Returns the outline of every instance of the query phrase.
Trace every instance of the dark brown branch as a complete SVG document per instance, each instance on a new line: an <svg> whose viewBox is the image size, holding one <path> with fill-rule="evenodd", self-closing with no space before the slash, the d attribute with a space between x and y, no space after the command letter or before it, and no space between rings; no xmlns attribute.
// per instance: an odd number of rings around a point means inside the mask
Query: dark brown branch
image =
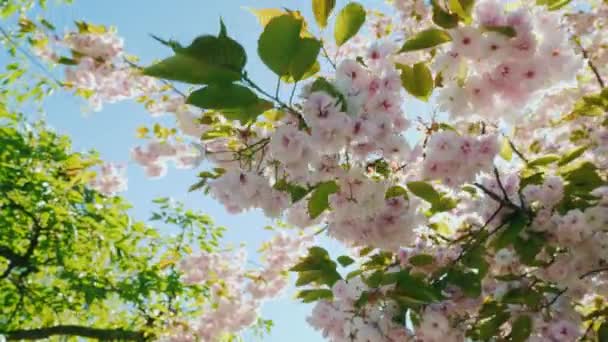
<svg viewBox="0 0 608 342"><path fill-rule="evenodd" d="M28 247L24 255L20 255L5 247L1 248L0 249L1 256L6 256L11 255L11 258L6 258L9 260L9 264L6 270L0 275L0 279L3 279L9 276L13 269L17 267L27 267L26 273L35 270L35 266L29 261L33 254L39 243L39 238L43 228L36 216L20 204L14 201L9 196L8 200L10 205L23 213L32 220L33 226L33 230L30 236Z"/></svg>
<svg viewBox="0 0 608 342"><path fill-rule="evenodd" d="M508 139L509 144L511 148L519 158L527 164L529 162L527 158L521 153L510 139Z"/></svg>
<svg viewBox="0 0 608 342"><path fill-rule="evenodd" d="M584 58L587 62L588 65L594 74L598 83L602 89L605 88L605 83L600 74L599 71L589 56L588 51L584 49L580 42L581 41L575 40L576 43L581 50Z"/></svg>
<svg viewBox="0 0 608 342"><path fill-rule="evenodd" d="M587 272L578 277L580 278L578 279L583 279L589 276L599 273L608 271L608 267L603 267L601 268L595 269Z"/></svg>
<svg viewBox="0 0 608 342"><path fill-rule="evenodd" d="M474 185L484 192L484 193L497 202L505 206L515 210L520 210L521 208L516 205L510 201L511 200L501 198L500 196L491 191L481 184L479 183L474 183Z"/></svg>
<svg viewBox="0 0 608 342"><path fill-rule="evenodd" d="M118 340L141 341L145 341L146 337L143 332L125 330L123 329L102 329L71 325L60 325L56 326L34 329L25 329L2 332L8 340L30 340L45 339L54 336L75 336L84 337L101 340Z"/></svg>

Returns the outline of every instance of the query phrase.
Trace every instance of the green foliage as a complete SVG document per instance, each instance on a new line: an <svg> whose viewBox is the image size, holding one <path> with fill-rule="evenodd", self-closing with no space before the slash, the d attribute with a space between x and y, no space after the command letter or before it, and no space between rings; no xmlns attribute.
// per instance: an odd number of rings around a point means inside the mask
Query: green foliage
<svg viewBox="0 0 608 342"><path fill-rule="evenodd" d="M297 81L301 79L307 71L313 67L317 59L322 44L317 40L313 38L302 38L301 33L303 25L303 20L290 14L287 14L272 18L266 26L258 41L258 53L263 62L278 76L290 76Z"/></svg>
<svg viewBox="0 0 608 342"><path fill-rule="evenodd" d="M130 332L141 339L153 339L173 322L175 314L184 319L195 316L206 297L204 288L182 284L176 263L194 249L216 251L223 229L214 226L209 216L185 209L181 204L164 199L155 200L158 210L151 217L155 223L178 233L175 237L160 236L154 227L131 218L128 213L130 207L121 197L107 197L87 186L95 173L91 168L99 163L96 155L72 152L69 139L48 129L40 122L26 129L21 116L0 111L0 194L0 222L3 230L0 239L0 333L10 336L12 331L24 330L69 324L89 328L99 333L105 329Z"/></svg>
<svg viewBox="0 0 608 342"><path fill-rule="evenodd" d="M335 0L312 0L312 8L315 19L320 28L325 28L327 25L327 21L329 17L335 6Z"/></svg>
<svg viewBox="0 0 608 342"><path fill-rule="evenodd" d="M452 39L448 32L440 29L431 28L420 32L413 37L409 38L404 44L399 52L406 52L419 50L434 47L441 44L451 41Z"/></svg>
<svg viewBox="0 0 608 342"><path fill-rule="evenodd" d="M507 227L501 231L497 238L493 240L492 245L496 251L507 247L513 244L522 231L525 229L528 224L528 220L527 216L523 213L517 212L509 219L509 223Z"/></svg>
<svg viewBox="0 0 608 342"><path fill-rule="evenodd" d="M457 204L455 200L435 190L429 183L420 181L407 182L407 187L410 192L426 201L431 204L430 214L447 211L453 209Z"/></svg>
<svg viewBox="0 0 608 342"><path fill-rule="evenodd" d="M355 261L355 260L348 256L344 255L337 257L337 260L341 266L346 267L354 263Z"/></svg>
<svg viewBox="0 0 608 342"><path fill-rule="evenodd" d="M531 167L546 166L558 161L561 159L560 156L553 154L550 154L540 157L528 162L528 166Z"/></svg>
<svg viewBox="0 0 608 342"><path fill-rule="evenodd" d="M430 69L425 65L427 64L421 62L416 64L412 67L405 65L398 64L397 66L401 73L401 81L402 85L407 92L419 99L423 101L428 101L428 99L432 93L434 86L434 80Z"/></svg>
<svg viewBox="0 0 608 342"><path fill-rule="evenodd" d="M532 330L532 320L530 316L526 315L518 316L512 324L511 341L516 342L525 342L531 334Z"/></svg>
<svg viewBox="0 0 608 342"><path fill-rule="evenodd" d="M452 13L456 14L465 24L470 24L472 20L471 14L474 3L474 0L448 0L448 6Z"/></svg>
<svg viewBox="0 0 608 342"><path fill-rule="evenodd" d="M536 4L538 5L542 5L547 6L548 9L552 11L561 9L562 8L567 5L572 1L570 0L536 0Z"/></svg>
<svg viewBox="0 0 608 342"><path fill-rule="evenodd" d="M517 34L516 30L513 27L509 26L485 26L484 25L483 30L487 32L494 32L499 33L506 36L507 37L512 38L516 36Z"/></svg>
<svg viewBox="0 0 608 342"><path fill-rule="evenodd" d="M179 45L173 45L175 55L144 69L144 74L164 79L195 84L207 84L228 83L242 79L241 75L247 59L245 51L242 46L227 35L225 26L222 22L218 37L207 35L198 37L189 46L184 48Z"/></svg>
<svg viewBox="0 0 608 342"><path fill-rule="evenodd" d="M188 103L204 109L210 109L219 110L228 120L237 120L244 124L250 121L255 121L258 115L267 110L273 108L273 103L259 98L255 93L248 88L237 84L213 84L192 92L188 97L187 102Z"/></svg>
<svg viewBox="0 0 608 342"><path fill-rule="evenodd" d="M308 211L311 218L316 218L324 211L329 208L329 201L328 197L332 194L337 192L339 188L335 181L327 181L329 182L319 183L315 189L312 193L310 199L308 203Z"/></svg>
<svg viewBox="0 0 608 342"><path fill-rule="evenodd" d="M608 322L603 322L599 328L597 333L599 342L608 342Z"/></svg>
<svg viewBox="0 0 608 342"><path fill-rule="evenodd" d="M296 286L302 286L310 284L321 286L326 286L330 288L339 280L342 279L340 275L336 270L337 264L329 256L328 252L324 249L320 247L310 247L308 253L308 255L300 260L300 262L291 268L291 271L299 273L296 282Z"/></svg>
<svg viewBox="0 0 608 342"><path fill-rule="evenodd" d="M432 0L431 2L433 9L433 14L432 19L435 24L441 27L446 29L450 29L455 28L458 24L459 19L458 15L450 13L446 11L439 5L437 0Z"/></svg>
<svg viewBox="0 0 608 342"><path fill-rule="evenodd" d="M364 23L366 18L366 12L364 7L360 4L356 2L350 2L341 10L336 19L334 31L334 35L335 41L338 46L341 46L351 38L356 35Z"/></svg>
<svg viewBox="0 0 608 342"><path fill-rule="evenodd" d="M290 194L293 203L297 202L306 196L312 189L310 188L305 188L296 184L290 183L285 180L280 180L275 183L274 188L277 190L286 192Z"/></svg>
<svg viewBox="0 0 608 342"><path fill-rule="evenodd" d="M300 299L304 303L309 303L314 302L320 300L329 300L333 298L332 290L328 289L310 289L308 290L302 290L297 293L296 298Z"/></svg>
<svg viewBox="0 0 608 342"><path fill-rule="evenodd" d="M420 254L412 256L408 259L409 263L415 266L419 267L431 265L435 262L435 258L431 255L425 254Z"/></svg>

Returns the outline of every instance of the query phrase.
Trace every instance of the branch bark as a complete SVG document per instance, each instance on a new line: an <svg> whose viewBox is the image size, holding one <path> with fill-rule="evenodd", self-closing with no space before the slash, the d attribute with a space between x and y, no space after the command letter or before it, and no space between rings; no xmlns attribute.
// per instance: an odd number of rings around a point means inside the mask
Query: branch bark
<svg viewBox="0 0 608 342"><path fill-rule="evenodd" d="M84 337L101 340L118 340L141 341L145 341L146 337L143 332L120 329L103 329L72 325L58 325L56 326L34 329L28 329L8 331L3 333L8 340L32 340L43 339L58 335L69 336L75 336Z"/></svg>

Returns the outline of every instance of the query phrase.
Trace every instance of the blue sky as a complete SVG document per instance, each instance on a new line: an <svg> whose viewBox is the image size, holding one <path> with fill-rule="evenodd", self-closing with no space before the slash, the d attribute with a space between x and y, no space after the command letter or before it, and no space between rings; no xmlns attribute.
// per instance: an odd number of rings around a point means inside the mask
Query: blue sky
<svg viewBox="0 0 608 342"><path fill-rule="evenodd" d="M219 17L223 18L229 34L243 45L248 53L247 71L253 79L265 89L273 89L276 78L258 59L256 51L257 41L261 28L254 16L247 11L245 7L257 8L286 7L301 10L309 21L313 22L308 0L275 1L271 0L193 0L165 1L160 0L136 1L113 0L95 1L77 0L73 6L50 7L47 15L60 31L73 28L73 20L83 20L97 24L114 25L124 39L128 53L141 57L143 65L168 55L172 52L149 37L150 33L166 38L176 39L187 44L198 35L208 33L216 34L219 28ZM93 149L98 150L105 161L128 162L130 147L144 142L135 137L136 127L153 121L140 104L132 102L105 105L101 112L82 113L87 106L82 100L64 92L58 92L46 101L46 121L59 132L69 135L72 139L75 150L82 151ZM138 219L147 219L152 209L151 200L156 197L169 196L184 202L188 207L201 210L211 215L217 223L229 228L226 241L236 244L246 241L252 254L263 241L271 237L271 233L263 229L269 222L258 211L239 215L228 215L220 204L200 193L188 193L187 189L195 181L197 172L171 169L166 177L158 180L148 180L139 166L129 162L128 167L129 189L123 195L134 205L133 214ZM312 307L298 303L292 298L295 290L291 289L280 299L266 304L263 308L263 317L275 321L275 328L265 341L318 341L322 339L320 335L306 324L305 319ZM325 239L322 244L335 254L342 249L335 242ZM347 1L337 1L337 8L341 8ZM163 122L171 122L172 118L166 117Z"/></svg>

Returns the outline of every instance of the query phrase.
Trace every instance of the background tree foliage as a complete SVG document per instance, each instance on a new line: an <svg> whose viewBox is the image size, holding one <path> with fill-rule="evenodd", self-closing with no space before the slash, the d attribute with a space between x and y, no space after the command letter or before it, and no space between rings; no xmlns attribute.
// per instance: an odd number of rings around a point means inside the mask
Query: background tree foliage
<svg viewBox="0 0 608 342"><path fill-rule="evenodd" d="M215 227L209 216L184 209L182 205L166 199L154 200L159 209L152 215L152 220L179 232L176 237L161 236L155 228L131 218L128 213L129 205L123 198L104 196L86 185L96 174L91 168L99 163L95 153L72 153L69 139L50 130L42 123L28 124L21 115L13 114L0 106L0 228L0 333L11 339L35 339L58 335L79 336L99 339L144 340L153 338L162 330L179 323L174 318L186 319L195 315L207 295L204 287L183 285L175 263L193 249L215 250L224 228Z"/></svg>

